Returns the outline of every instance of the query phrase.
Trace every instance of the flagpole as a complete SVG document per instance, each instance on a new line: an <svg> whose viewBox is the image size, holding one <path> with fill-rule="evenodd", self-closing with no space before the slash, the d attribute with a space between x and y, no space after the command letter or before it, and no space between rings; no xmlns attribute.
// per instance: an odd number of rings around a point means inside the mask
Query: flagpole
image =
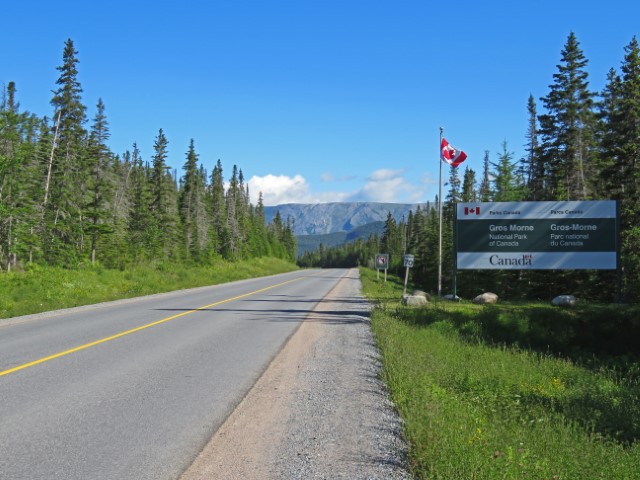
<svg viewBox="0 0 640 480"><path fill-rule="evenodd" d="M441 153L442 145L443 133L443 129L444 128L440 127L440 137L439 148L440 152L438 156L439 162L439 194L438 198L439 220L439 231L438 272L438 297L441 297L442 287L442 162Z"/></svg>

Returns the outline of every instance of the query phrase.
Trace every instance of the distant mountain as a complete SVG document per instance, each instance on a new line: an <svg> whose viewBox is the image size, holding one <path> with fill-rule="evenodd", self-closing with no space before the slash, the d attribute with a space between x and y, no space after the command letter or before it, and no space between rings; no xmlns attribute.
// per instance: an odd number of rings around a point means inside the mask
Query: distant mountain
<svg viewBox="0 0 640 480"><path fill-rule="evenodd" d="M289 216L294 222L294 234L299 235L317 235L344 232L350 232L358 227L377 222L385 222L390 211L396 221L400 221L402 217L407 218L410 210L417 210L418 204L407 204L360 202L347 203L299 204L287 204L265 207L265 214L267 222L271 222L278 211L284 222Z"/></svg>
<svg viewBox="0 0 640 480"><path fill-rule="evenodd" d="M358 227L349 232L338 232L326 234L310 235L297 235L297 257L308 251L314 251L318 249L321 243L325 247L334 247L360 239L366 240L371 234L380 235L384 232L384 222L378 221Z"/></svg>

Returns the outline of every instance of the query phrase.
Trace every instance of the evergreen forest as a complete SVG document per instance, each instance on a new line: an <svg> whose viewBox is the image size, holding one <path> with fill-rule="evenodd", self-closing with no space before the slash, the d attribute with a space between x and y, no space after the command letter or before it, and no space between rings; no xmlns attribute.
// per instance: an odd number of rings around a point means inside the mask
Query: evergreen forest
<svg viewBox="0 0 640 480"><path fill-rule="evenodd" d="M638 302L640 298L640 122L640 50L636 36L625 47L620 69L609 69L603 91L596 92L589 89L588 61L575 34L571 32L561 52L561 60L548 88L548 93L537 102L531 94L526 103L526 132L524 156L517 159L505 140L495 162L485 151L482 173L467 168L461 173L459 167L450 169L446 196L443 200L443 294L449 291L453 282L453 224L455 203L463 202L617 200L620 215L620 272L599 270L549 271L461 271L457 272L457 291L460 296L470 298L486 290L494 291L506 299L549 299L556 295L570 293L592 300ZM404 252L415 254L415 263L411 273L412 282L428 291L437 292L439 219L437 198L411 214L408 219L398 222L389 214L382 236L334 248L324 248L305 254L298 262L304 266L341 266L370 264L376 253L390 253L390 270L403 274L402 259Z"/></svg>
<svg viewBox="0 0 640 480"><path fill-rule="evenodd" d="M248 190L242 170L234 164L229 179L224 179L221 160L217 161L209 173L201 163L193 140L185 147L185 159L181 173L167 165L169 141L161 128L155 138L152 159L143 159L135 143L130 150L118 155L109 149L109 124L104 103L98 99L95 117L89 121L82 97L83 88L78 80L78 54L71 39L65 42L59 74L50 102L54 115L42 117L20 109L17 85L9 80L3 87L0 99L0 270L13 271L40 264L74 268L84 265L97 264L109 268L123 269L131 265L170 262L205 265L217 259L238 260L267 256L295 261L296 244L290 219L276 218L266 226L261 194L256 206L250 203Z"/></svg>

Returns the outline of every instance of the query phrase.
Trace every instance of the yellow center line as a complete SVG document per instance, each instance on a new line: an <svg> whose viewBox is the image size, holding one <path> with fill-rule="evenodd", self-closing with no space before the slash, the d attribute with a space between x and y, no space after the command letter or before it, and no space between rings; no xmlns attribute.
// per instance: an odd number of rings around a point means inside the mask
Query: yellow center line
<svg viewBox="0 0 640 480"><path fill-rule="evenodd" d="M212 307L216 306L256 294L281 286L300 280L306 277L301 277L273 285L251 292L209 304L162 319L148 324L85 344L30 362L0 372L0 377L23 370L55 359L111 341L170 321L183 316Z"/></svg>

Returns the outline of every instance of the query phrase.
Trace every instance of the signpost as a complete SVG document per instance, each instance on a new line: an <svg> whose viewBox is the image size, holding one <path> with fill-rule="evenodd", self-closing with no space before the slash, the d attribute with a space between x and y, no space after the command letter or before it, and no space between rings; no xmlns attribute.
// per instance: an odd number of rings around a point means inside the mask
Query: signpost
<svg viewBox="0 0 640 480"><path fill-rule="evenodd" d="M414 255L410 254L405 254L404 257L404 265L406 269L404 284L403 296L406 295L407 284L408 282L409 270L414 264Z"/></svg>
<svg viewBox="0 0 640 480"><path fill-rule="evenodd" d="M614 269L618 269L618 227L616 201L601 201L490 202L476 203L458 203L456 213L456 269Z"/></svg>

